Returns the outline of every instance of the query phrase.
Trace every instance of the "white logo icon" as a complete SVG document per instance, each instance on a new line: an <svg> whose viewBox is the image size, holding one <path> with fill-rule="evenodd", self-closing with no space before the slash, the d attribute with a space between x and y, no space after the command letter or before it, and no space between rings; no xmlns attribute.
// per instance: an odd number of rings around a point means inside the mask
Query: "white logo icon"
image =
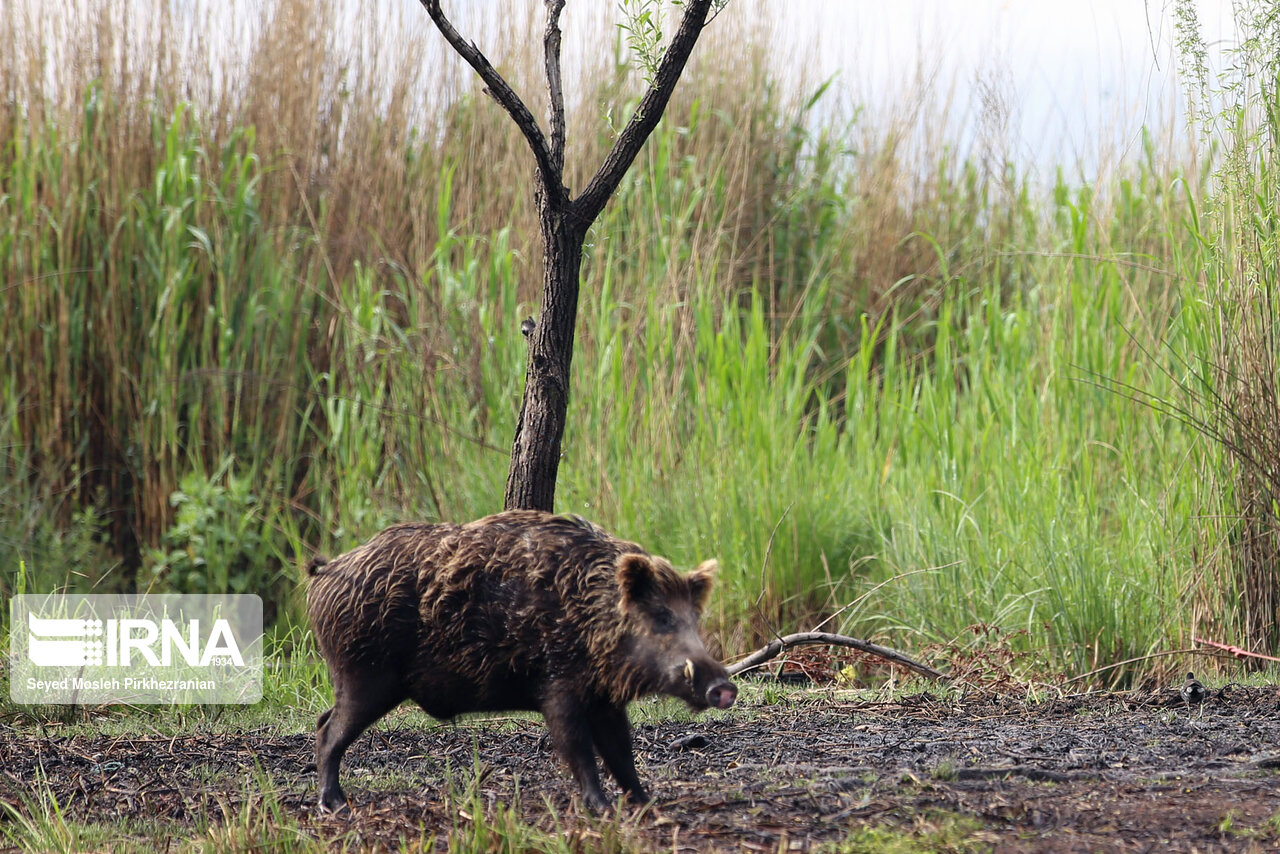
<svg viewBox="0 0 1280 854"><path fill-rule="evenodd" d="M95 619L71 619L43 618L28 614L28 650L31 661L38 666L54 667L65 666L90 666L99 665L103 662L102 621Z"/></svg>

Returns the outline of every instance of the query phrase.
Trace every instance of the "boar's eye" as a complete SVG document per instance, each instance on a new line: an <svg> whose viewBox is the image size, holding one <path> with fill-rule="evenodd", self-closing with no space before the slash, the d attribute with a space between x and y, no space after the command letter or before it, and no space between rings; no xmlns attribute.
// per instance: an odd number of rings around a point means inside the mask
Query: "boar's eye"
<svg viewBox="0 0 1280 854"><path fill-rule="evenodd" d="M675 630L675 619L671 610L664 606L660 606L653 610L652 615L655 630L661 633L669 633Z"/></svg>

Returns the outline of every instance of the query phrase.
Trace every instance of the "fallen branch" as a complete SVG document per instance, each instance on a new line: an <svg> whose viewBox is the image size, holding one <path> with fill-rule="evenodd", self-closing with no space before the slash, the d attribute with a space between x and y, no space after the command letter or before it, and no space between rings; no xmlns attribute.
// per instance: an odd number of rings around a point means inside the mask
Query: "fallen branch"
<svg viewBox="0 0 1280 854"><path fill-rule="evenodd" d="M1236 646L1193 636L1192 640L1196 643L1206 645L1226 652L1239 659L1247 658L1254 658L1276 662L1280 662L1280 658L1260 653L1252 652Z"/></svg>
<svg viewBox="0 0 1280 854"><path fill-rule="evenodd" d="M1194 648L1183 648L1174 650L1166 650L1135 657L1112 663L1072 677L1066 680L1063 684L1068 685L1079 681L1083 681L1107 671L1133 664L1145 662L1164 657L1190 655L1190 654L1209 655L1213 654Z"/></svg>
<svg viewBox="0 0 1280 854"><path fill-rule="evenodd" d="M826 645L852 648L888 661L939 681L950 681L950 677L895 650L852 637L824 632L805 632L787 635L772 641L764 647L750 654L727 668L731 676L759 666L781 654L784 650L800 646Z"/></svg>

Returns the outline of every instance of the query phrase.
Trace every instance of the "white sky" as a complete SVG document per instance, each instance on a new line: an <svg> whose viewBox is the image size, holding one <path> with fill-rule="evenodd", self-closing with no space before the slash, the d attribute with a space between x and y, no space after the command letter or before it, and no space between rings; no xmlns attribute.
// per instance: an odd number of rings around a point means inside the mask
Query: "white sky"
<svg viewBox="0 0 1280 854"><path fill-rule="evenodd" d="M884 122L908 112L921 96L948 107L949 128L941 134L964 150L977 139L998 136L1012 159L1049 171L1059 163L1090 178L1137 150L1142 125L1178 130L1183 96L1177 84L1172 21L1174 0L730 0L724 19L711 25L732 34L756 29L771 37L779 68L798 68L806 86L834 77L834 90L818 107L839 116L860 106L866 122ZM383 52L418 35L423 41L405 49L438 73L434 80L469 80L470 72L445 47L416 0L334 0L339 15L336 37ZM241 23L258 19L259 0L119 0L125 6L173 2L180 26L196 27L233 56L246 40ZM572 94L575 57L600 55L617 38L618 0L569 0L563 20L566 88ZM485 48L497 22L507 22L506 31L541 39L542 0L454 0L444 3L462 32ZM1195 0L1207 42L1228 44L1234 40L1230 0ZM20 20L45 31L63 29L67 11L44 0L0 0L0 8L21 9ZM70 0L69 7L100 5L107 0ZM920 121L937 119L937 109L923 108Z"/></svg>
<svg viewBox="0 0 1280 854"><path fill-rule="evenodd" d="M961 125L952 136L975 135L983 90L996 93L1007 106L1012 157L1047 169L1060 162L1071 170L1078 162L1088 174L1107 167L1114 157L1132 155L1139 143L1142 125L1177 127L1184 97L1177 85L1172 0L798 0L789 7L807 13L779 15L778 47L800 46L820 80L836 74L836 84L850 102L866 105L871 114L889 112L902 101L904 90L919 74L930 80L934 97L951 103ZM1230 0L1197 0L1196 7L1207 43L1222 45L1234 39Z"/></svg>

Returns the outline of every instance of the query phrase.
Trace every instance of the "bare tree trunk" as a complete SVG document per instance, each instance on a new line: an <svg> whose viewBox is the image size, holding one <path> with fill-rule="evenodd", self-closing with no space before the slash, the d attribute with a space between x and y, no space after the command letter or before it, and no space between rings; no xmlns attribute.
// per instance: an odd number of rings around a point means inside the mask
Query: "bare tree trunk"
<svg viewBox="0 0 1280 854"><path fill-rule="evenodd" d="M713 0L687 0L679 27L666 49L649 88L596 174L575 200L563 183L565 120L560 68L561 36L558 21L566 0L545 0L548 13L544 44L549 101L548 120L549 134L545 134L524 103L472 42L463 39L442 11L439 0L420 0L433 22L455 51L471 65L486 85L486 90L509 114L526 139L535 157L535 187L544 251L543 309L530 337L525 389L514 441L505 494L505 508L552 510L566 417L583 248L586 234L658 123L706 22Z"/></svg>
<svg viewBox="0 0 1280 854"><path fill-rule="evenodd" d="M539 193L540 220L545 262L542 312L530 337L524 393L513 445L504 503L505 508L552 510L566 416L585 230L574 224L566 212L552 210Z"/></svg>

